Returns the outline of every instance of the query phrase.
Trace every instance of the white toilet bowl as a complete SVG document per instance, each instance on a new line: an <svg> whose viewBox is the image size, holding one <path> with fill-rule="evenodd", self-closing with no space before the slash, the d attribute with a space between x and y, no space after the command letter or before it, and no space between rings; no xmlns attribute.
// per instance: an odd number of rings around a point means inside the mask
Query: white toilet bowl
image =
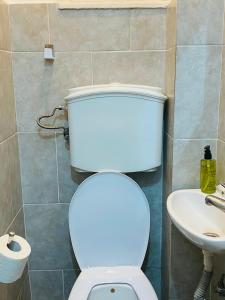
<svg viewBox="0 0 225 300"><path fill-rule="evenodd" d="M77 299L82 300L138 300L156 300L158 299L153 288L151 284L145 275L139 267L131 267L119 267L105 268L101 267L86 269L82 271L75 284L72 290L70 295L69 300L73 300Z"/></svg>
<svg viewBox="0 0 225 300"><path fill-rule="evenodd" d="M123 174L110 172L96 174L89 177L79 186L71 201L69 212L69 220L70 234L74 251L79 265L81 269L81 273L76 281L70 294L69 300L156 300L158 299L150 282L141 270L148 243L150 228L150 214L148 202L143 192L136 182Z"/></svg>

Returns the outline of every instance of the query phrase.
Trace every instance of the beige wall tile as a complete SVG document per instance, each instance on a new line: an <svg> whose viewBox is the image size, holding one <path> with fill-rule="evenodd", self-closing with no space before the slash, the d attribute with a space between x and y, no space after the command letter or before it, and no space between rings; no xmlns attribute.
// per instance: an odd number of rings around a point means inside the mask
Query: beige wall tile
<svg viewBox="0 0 225 300"><path fill-rule="evenodd" d="M169 49L176 46L176 26L177 20L176 16L177 10L177 0L172 0L167 10L167 14L166 31L166 45L167 49Z"/></svg>
<svg viewBox="0 0 225 300"><path fill-rule="evenodd" d="M11 192L12 208L12 215L15 216L18 212L19 210L22 206L22 198L21 183L20 172L19 151L18 146L17 135L10 137L7 142L8 144L9 166L10 174L11 189L10 187Z"/></svg>
<svg viewBox="0 0 225 300"><path fill-rule="evenodd" d="M225 142L221 140L218 140L217 145L217 179L218 183L221 182L225 182Z"/></svg>
<svg viewBox="0 0 225 300"><path fill-rule="evenodd" d="M125 10L64 10L58 10L57 5L50 5L50 30L52 43L54 44L57 51L89 50L124 50L129 49L129 11Z"/></svg>
<svg viewBox="0 0 225 300"><path fill-rule="evenodd" d="M8 6L5 2L1 1L0 4L0 50L10 50L10 38L9 21Z"/></svg>
<svg viewBox="0 0 225 300"><path fill-rule="evenodd" d="M0 235L4 234L12 219L12 208L11 193L10 189L11 187L9 162L8 151L8 145L7 141L3 141L5 142L0 143L0 171L1 169L0 176L0 208L1 206L0 213Z"/></svg>
<svg viewBox="0 0 225 300"><path fill-rule="evenodd" d="M19 131L37 131L36 118L42 114L50 113L54 107L64 103L64 97L68 94L68 89L73 87L91 84L92 80L91 63L91 54L85 53L56 53L56 61L52 64L45 64L42 53L13 53L14 79L14 84L17 113L17 123ZM59 120L60 124L64 124L64 120Z"/></svg>
<svg viewBox="0 0 225 300"><path fill-rule="evenodd" d="M135 10L131 10L131 49L140 50L153 50L166 49L166 33L167 9L137 9Z"/></svg>
<svg viewBox="0 0 225 300"><path fill-rule="evenodd" d="M15 108L13 90L12 71L11 54L8 52L0 51L0 129L1 127L0 134L0 142L14 133L15 133L16 129Z"/></svg>
<svg viewBox="0 0 225 300"><path fill-rule="evenodd" d="M216 150L216 139L214 140L174 140L173 153L173 190L181 189L186 188L200 188L199 178L200 180L200 161L203 157L204 152L203 149L205 145L211 145L213 157L215 160L217 155Z"/></svg>
<svg viewBox="0 0 225 300"><path fill-rule="evenodd" d="M177 138L206 138L217 138L218 113L220 82L221 58L221 54L222 50L220 46L201 46L196 47L177 47L176 78L175 112L174 135Z"/></svg>
<svg viewBox="0 0 225 300"><path fill-rule="evenodd" d="M225 47L223 47L223 59L222 64L221 81L221 88L220 99L219 116L219 138L225 141Z"/></svg>
<svg viewBox="0 0 225 300"><path fill-rule="evenodd" d="M224 3L224 0L178 0L177 11L177 45L182 45L215 44L222 44L223 32Z"/></svg>
<svg viewBox="0 0 225 300"><path fill-rule="evenodd" d="M47 4L18 4L16 5L10 5L10 18L11 26L12 48L13 51L43 51L45 43L48 43L49 39L48 29L48 25Z"/></svg>
<svg viewBox="0 0 225 300"><path fill-rule="evenodd" d="M170 136L173 136L174 130L174 116L175 86L175 81L176 61L176 48L172 48L166 52L166 65L165 78L166 86L165 91L168 98L166 105L165 118L165 127L166 133L167 131Z"/></svg>
<svg viewBox="0 0 225 300"><path fill-rule="evenodd" d="M140 84L144 84L152 86L158 86L164 88L165 86L164 71L165 73L165 59L166 53L163 51L151 51L147 52L111 52L93 53L93 68L94 84L108 83L115 82L127 83Z"/></svg>
<svg viewBox="0 0 225 300"><path fill-rule="evenodd" d="M172 184L173 166L173 139L169 135L165 133L164 136L164 146L163 165L163 182L164 196L166 197L171 193L172 189Z"/></svg>

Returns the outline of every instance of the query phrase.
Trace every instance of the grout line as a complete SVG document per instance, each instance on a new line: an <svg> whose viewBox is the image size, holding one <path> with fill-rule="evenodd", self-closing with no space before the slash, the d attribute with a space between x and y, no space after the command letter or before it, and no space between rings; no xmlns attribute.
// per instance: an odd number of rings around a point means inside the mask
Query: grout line
<svg viewBox="0 0 225 300"><path fill-rule="evenodd" d="M131 51L132 47L132 38L131 25L132 11L130 11L129 14L129 51Z"/></svg>
<svg viewBox="0 0 225 300"><path fill-rule="evenodd" d="M0 53L6 53L11 54L12 52L13 51L2 49L1 48Z"/></svg>
<svg viewBox="0 0 225 300"><path fill-rule="evenodd" d="M55 205L68 205L71 203L56 202L52 202L50 203L24 203L24 207L27 206L40 206Z"/></svg>
<svg viewBox="0 0 225 300"><path fill-rule="evenodd" d="M8 231L11 226L14 222L17 217L22 210L23 212L23 207L22 205L10 223L4 232L4 234L7 234Z"/></svg>
<svg viewBox="0 0 225 300"><path fill-rule="evenodd" d="M219 139L215 138L173 138L174 141L204 141L208 140L212 141L216 141Z"/></svg>
<svg viewBox="0 0 225 300"><path fill-rule="evenodd" d="M225 144L225 140L224 140L220 138L218 138L218 141L224 144Z"/></svg>
<svg viewBox="0 0 225 300"><path fill-rule="evenodd" d="M26 241L27 239L27 230L26 221L25 208L24 210L25 206L23 202L23 216L24 222L25 236ZM27 263L28 267L28 272L30 268L30 260L28 259ZM30 277L29 275L30 289L31 291L31 286ZM23 186L21 182L21 187L23 190ZM23 199L23 192L22 194L22 201Z"/></svg>
<svg viewBox="0 0 225 300"><path fill-rule="evenodd" d="M30 271L28 266L28 277L28 278L30 290L31 300L33 299L33 295L31 285L30 272L29 271Z"/></svg>
<svg viewBox="0 0 225 300"><path fill-rule="evenodd" d="M41 135L40 131L18 131L15 133L20 134L37 134L41 136ZM53 136L53 132L49 130L45 132L47 133L45 134L50 133L52 133L52 137ZM59 134L59 133L60 132L56 133ZM64 134L62 133L61 133L62 135Z"/></svg>
<svg viewBox="0 0 225 300"><path fill-rule="evenodd" d="M43 270L39 269L31 269L28 271L35 272L59 272L65 270L67 269L47 269ZM70 269L73 270L75 269Z"/></svg>
<svg viewBox="0 0 225 300"><path fill-rule="evenodd" d="M220 126L220 109L221 105L222 89L222 83L223 65L223 61L225 58L223 54L224 54L224 46L223 44L221 51L221 61L220 68L221 66L220 75L220 82L219 99L218 107L217 118L217 138L219 142L220 136L219 138ZM224 29L225 22L224 17L225 19L225 15L223 13L223 26L222 28ZM223 29L222 40L222 44L224 41L224 31ZM223 1L223 10L225 7L225 1ZM218 146L216 150L218 153Z"/></svg>
<svg viewBox="0 0 225 300"><path fill-rule="evenodd" d="M193 48L197 47L195 48L206 47L222 47L225 45L223 44L192 44L190 45L176 45L176 48L187 48L185 47L189 48Z"/></svg>
<svg viewBox="0 0 225 300"><path fill-rule="evenodd" d="M94 74L93 61L93 52L91 52L91 78L92 86L94 83Z"/></svg>
<svg viewBox="0 0 225 300"><path fill-rule="evenodd" d="M9 140L17 135L17 132L15 132L3 140L1 142L0 140L0 145L4 143L9 141Z"/></svg>
<svg viewBox="0 0 225 300"><path fill-rule="evenodd" d="M174 48L170 48L168 49L136 49L128 50L130 49L124 50L86 50L82 51L78 50L64 51L55 51L55 53L70 53L85 54L93 52L94 53L133 53L131 52L140 53L145 53L145 52L149 53L154 52L152 53L159 52L166 52ZM41 54L44 52L40 51L12 51L13 54L32 54L37 53Z"/></svg>
<svg viewBox="0 0 225 300"><path fill-rule="evenodd" d="M55 152L56 158L55 156L56 162L56 172L57 186L57 190L58 202L60 202L59 189L59 173L58 158L58 153L57 144L57 140L56 135L57 135L55 132Z"/></svg>
<svg viewBox="0 0 225 300"><path fill-rule="evenodd" d="M48 37L49 45L51 43L51 39L50 26L50 20L49 7L49 3L47 3L47 16L48 30Z"/></svg>
<svg viewBox="0 0 225 300"><path fill-rule="evenodd" d="M66 300L65 297L65 289L64 278L64 274L63 270L61 270L62 274L62 287L63 291L62 289L63 293L63 299Z"/></svg>

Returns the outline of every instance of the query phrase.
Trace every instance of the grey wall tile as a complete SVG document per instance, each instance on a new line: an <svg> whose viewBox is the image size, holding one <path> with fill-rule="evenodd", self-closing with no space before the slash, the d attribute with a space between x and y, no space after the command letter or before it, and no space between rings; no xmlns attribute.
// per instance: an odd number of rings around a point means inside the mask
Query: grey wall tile
<svg viewBox="0 0 225 300"><path fill-rule="evenodd" d="M144 84L152 86L158 86L164 88L165 84L164 76L165 68L165 51L147 51L145 52L111 52L93 53L93 68L94 84L109 83L116 82L127 83L140 84Z"/></svg>
<svg viewBox="0 0 225 300"><path fill-rule="evenodd" d="M206 138L217 138L218 115L219 95L220 80L221 58L221 52L222 48L219 46L205 46L201 47L179 47L177 50L176 86L175 114L174 133L175 138Z"/></svg>
<svg viewBox="0 0 225 300"><path fill-rule="evenodd" d="M62 271L60 270L56 271L29 271L32 293L32 300L63 300L63 290Z"/></svg>
<svg viewBox="0 0 225 300"><path fill-rule="evenodd" d="M171 259L170 282L170 298L186 300L193 299L193 295L196 288L198 284L202 274L203 264L203 256L201 250L192 244L172 225L171 234Z"/></svg>
<svg viewBox="0 0 225 300"><path fill-rule="evenodd" d="M217 177L218 183L223 182L225 182L225 142L221 140L218 140L217 145Z"/></svg>
<svg viewBox="0 0 225 300"><path fill-rule="evenodd" d="M213 156L216 160L216 140L174 140L173 153L173 190L185 188L200 188L200 161L203 157L204 153L203 149L205 145L211 145Z"/></svg>
<svg viewBox="0 0 225 300"><path fill-rule="evenodd" d="M49 13L50 17L50 26L51 42L55 45L56 51L92 50L124 50L129 49L129 11L125 10L72 10L68 11L58 10L57 5L50 5Z"/></svg>
<svg viewBox="0 0 225 300"><path fill-rule="evenodd" d="M57 144L57 156L58 170L59 192L59 202L64 203L70 203L71 200L79 184L85 179L90 176L91 173L87 173L77 172L70 164L70 160L69 145L65 140L62 134L57 134L56 140Z"/></svg>
<svg viewBox="0 0 225 300"><path fill-rule="evenodd" d="M137 9L135 10L131 10L131 49L138 50L153 50L166 49L166 36L167 14L167 10L163 9Z"/></svg>
<svg viewBox="0 0 225 300"><path fill-rule="evenodd" d="M218 254L213 257L213 263L214 269L212 281L211 286L211 299L214 300L220 300L224 298L220 296L215 293L215 289L217 286L222 274L225 273L225 257L224 253L220 253L222 254Z"/></svg>
<svg viewBox="0 0 225 300"><path fill-rule="evenodd" d="M48 23L48 19L47 4L31 4L18 4L10 5L10 18L11 28L12 50L15 51L41 51L44 49L44 45L49 42Z"/></svg>
<svg viewBox="0 0 225 300"><path fill-rule="evenodd" d="M161 269L159 268L148 268L145 272L146 275L150 281L157 295L159 300L161 299Z"/></svg>
<svg viewBox="0 0 225 300"><path fill-rule="evenodd" d="M63 270L63 274L64 288L64 298L67 299L69 298L69 295L71 291L73 286L74 286L76 280L80 273L80 271L78 270Z"/></svg>
<svg viewBox="0 0 225 300"><path fill-rule="evenodd" d="M29 133L19 134L20 161L21 165L21 171L22 189L23 199L24 203L47 203L58 202L57 168L56 163L56 152L55 137L47 134L43 135Z"/></svg>
<svg viewBox="0 0 225 300"><path fill-rule="evenodd" d="M14 101L13 88L12 65L11 55L9 52L1 51L0 51L0 79L1 77L0 84L0 129L1 127L0 136L0 142L14 133L15 133L16 129L15 106Z"/></svg>
<svg viewBox="0 0 225 300"><path fill-rule="evenodd" d="M180 45L195 45L206 44L222 44L223 32L224 5L224 0L178 0L177 11L177 43Z"/></svg>
<svg viewBox="0 0 225 300"><path fill-rule="evenodd" d="M48 205L25 205L24 209L25 215L25 222L27 239L32 248L32 251L29 265L31 270L45 270L68 269L72 269L77 268L72 247L70 241L68 222L68 204L50 204Z"/></svg>
<svg viewBox="0 0 225 300"><path fill-rule="evenodd" d="M221 87L220 98L219 115L219 127L218 134L219 138L225 141L225 116L224 118L225 112L225 47L223 47L222 63L221 78Z"/></svg>
<svg viewBox="0 0 225 300"><path fill-rule="evenodd" d="M42 53L13 53L14 84L17 114L17 121L18 131L29 131L27 132L39 131L35 121L39 116L51 113L54 107L63 104L64 106L64 98L68 93L68 89L74 87L91 84L92 80L91 63L91 53L81 53L67 52L65 53L56 53L56 58L53 64L45 64ZM64 124L66 116L60 114L58 118L53 119L53 124Z"/></svg>

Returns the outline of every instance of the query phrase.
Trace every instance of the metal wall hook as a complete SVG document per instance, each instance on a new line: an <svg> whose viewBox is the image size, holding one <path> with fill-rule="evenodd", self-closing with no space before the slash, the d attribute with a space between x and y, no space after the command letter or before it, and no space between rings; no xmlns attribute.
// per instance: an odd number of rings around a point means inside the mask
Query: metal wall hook
<svg viewBox="0 0 225 300"><path fill-rule="evenodd" d="M15 232L9 232L8 236L9 234L8 243L7 242L8 246L13 240L14 236L15 236Z"/></svg>
<svg viewBox="0 0 225 300"><path fill-rule="evenodd" d="M62 111L62 110L66 111L66 108L61 106L57 106L59 107L55 107L51 114L47 115L44 115L38 118L37 121L36 120L38 126L44 129L52 130L56 130L61 129L63 130L64 137L68 142L69 138L69 129L68 127L60 126L55 126L45 125L41 123L42 118L43 119L50 118L54 116L57 110Z"/></svg>

